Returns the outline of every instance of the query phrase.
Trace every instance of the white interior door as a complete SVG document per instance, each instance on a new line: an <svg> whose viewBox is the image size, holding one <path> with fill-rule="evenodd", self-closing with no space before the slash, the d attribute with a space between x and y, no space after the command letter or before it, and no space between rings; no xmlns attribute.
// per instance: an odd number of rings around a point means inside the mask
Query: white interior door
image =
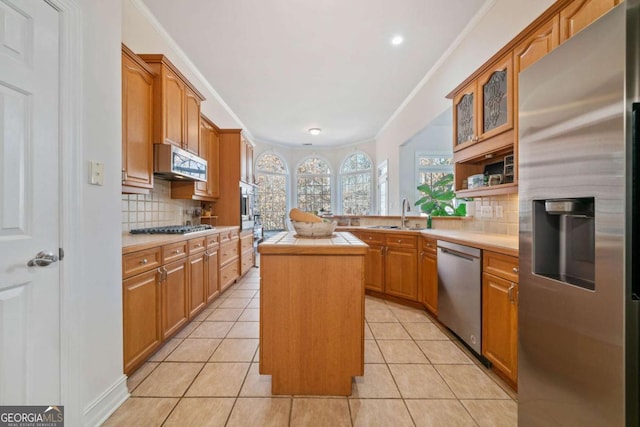
<svg viewBox="0 0 640 427"><path fill-rule="evenodd" d="M58 255L59 239L59 73L59 13L43 0L0 0L0 379L0 405L17 404L60 405L60 278L59 261L46 266L27 266L40 250Z"/></svg>

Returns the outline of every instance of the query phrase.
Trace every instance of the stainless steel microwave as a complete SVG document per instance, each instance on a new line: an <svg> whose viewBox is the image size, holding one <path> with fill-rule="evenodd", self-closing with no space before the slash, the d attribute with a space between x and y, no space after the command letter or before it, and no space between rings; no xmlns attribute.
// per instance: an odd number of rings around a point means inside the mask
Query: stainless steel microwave
<svg viewBox="0 0 640 427"><path fill-rule="evenodd" d="M168 144L154 144L154 175L161 179L172 180L203 181L207 181L207 161L174 145Z"/></svg>

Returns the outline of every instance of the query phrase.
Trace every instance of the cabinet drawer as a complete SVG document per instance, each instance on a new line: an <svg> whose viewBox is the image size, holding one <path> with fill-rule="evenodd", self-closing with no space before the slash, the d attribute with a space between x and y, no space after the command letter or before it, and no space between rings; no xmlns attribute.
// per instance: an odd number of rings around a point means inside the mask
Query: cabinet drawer
<svg viewBox="0 0 640 427"><path fill-rule="evenodd" d="M188 248L189 254L195 254L201 252L205 250L205 246L206 238L204 237L199 237L201 238L192 239L188 241Z"/></svg>
<svg viewBox="0 0 640 427"><path fill-rule="evenodd" d="M437 241L438 240L430 238L424 237L422 239L422 245L423 251L428 253L437 254Z"/></svg>
<svg viewBox="0 0 640 427"><path fill-rule="evenodd" d="M237 259L226 266L221 268L219 273L221 290L222 292L239 277L239 263Z"/></svg>
<svg viewBox="0 0 640 427"><path fill-rule="evenodd" d="M165 264L172 261L185 257L187 255L188 247L188 241L182 241L171 244L166 245L162 247L162 263Z"/></svg>
<svg viewBox="0 0 640 427"><path fill-rule="evenodd" d="M243 252L253 248L253 235L248 235L250 236L245 236L240 239L241 244L240 242L241 247L240 251Z"/></svg>
<svg viewBox="0 0 640 427"><path fill-rule="evenodd" d="M511 282L518 283L518 270L519 266L518 259L515 257L488 251L484 251L483 256L483 270L485 273L489 273L507 280Z"/></svg>
<svg viewBox="0 0 640 427"><path fill-rule="evenodd" d="M206 248L209 250L214 249L219 246L219 240L220 236L217 234L213 235L210 235L206 237Z"/></svg>
<svg viewBox="0 0 640 427"><path fill-rule="evenodd" d="M253 258L253 251L249 251L247 252L243 252L241 258L241 265L240 274L243 275L248 271L250 270L254 263Z"/></svg>
<svg viewBox="0 0 640 427"><path fill-rule="evenodd" d="M136 252L124 255L122 258L123 266L123 278L127 278L137 274L145 272L158 267L161 265L161 251L160 247L150 249Z"/></svg>
<svg viewBox="0 0 640 427"><path fill-rule="evenodd" d="M227 231L229 232L224 232L220 234L220 243L222 243L237 239L239 238L239 234L238 231Z"/></svg>
<svg viewBox="0 0 640 427"><path fill-rule="evenodd" d="M386 245L389 246L407 248L413 248L413 249L417 248L417 236L405 235L394 235L386 234Z"/></svg>
<svg viewBox="0 0 640 427"><path fill-rule="evenodd" d="M360 232L358 236L359 239L368 244L384 245L384 234L380 233Z"/></svg>
<svg viewBox="0 0 640 427"><path fill-rule="evenodd" d="M237 241L231 241L224 242L220 246L220 265L224 265L231 260L237 257L239 253Z"/></svg>

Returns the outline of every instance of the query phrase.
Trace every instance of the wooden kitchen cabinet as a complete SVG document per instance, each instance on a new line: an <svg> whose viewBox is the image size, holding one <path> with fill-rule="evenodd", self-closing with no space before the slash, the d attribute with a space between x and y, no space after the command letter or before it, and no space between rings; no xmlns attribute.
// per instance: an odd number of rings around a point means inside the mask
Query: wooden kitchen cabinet
<svg viewBox="0 0 640 427"><path fill-rule="evenodd" d="M538 27L525 39L516 46L514 50L514 73L517 79L518 72L522 71L549 53L559 45L559 16L557 15ZM518 95L516 90L515 95ZM517 102L514 103L517 107Z"/></svg>
<svg viewBox="0 0 640 427"><path fill-rule="evenodd" d="M395 232L391 233L360 231L356 231L352 233L368 245L365 257L365 289L384 294L414 301L418 301L418 243L417 236Z"/></svg>
<svg viewBox="0 0 640 427"><path fill-rule="evenodd" d="M156 268L123 280L123 365L125 374L129 374L139 366L160 346L162 339L160 312L158 308L160 304L160 291L159 280L160 274Z"/></svg>
<svg viewBox="0 0 640 427"><path fill-rule="evenodd" d="M564 42L595 21L624 0L574 0L561 10L559 15L560 25L560 44Z"/></svg>
<svg viewBox="0 0 640 427"><path fill-rule="evenodd" d="M219 235L207 236L206 245L207 243L205 254L205 287L207 303L211 302L220 294L219 279L218 277L219 273Z"/></svg>
<svg viewBox="0 0 640 427"><path fill-rule="evenodd" d="M419 300L431 313L437 316L438 304L438 286L437 263L437 240L422 236L421 245L419 275L420 279L419 286Z"/></svg>
<svg viewBox="0 0 640 427"><path fill-rule="evenodd" d="M417 255L417 236L387 234L385 237L386 246L385 255L385 293L410 300L417 301L418 288L417 277L418 268Z"/></svg>
<svg viewBox="0 0 640 427"><path fill-rule="evenodd" d="M200 120L199 156L207 160L207 181L172 181L171 186L171 198L178 199L188 199L204 201L215 201L219 196L219 146L217 132L217 126L210 121L205 116L201 115Z"/></svg>
<svg viewBox="0 0 640 427"><path fill-rule="evenodd" d="M153 159L152 126L153 84L154 74L150 67L140 58L124 45L122 45L122 193L148 193L153 186Z"/></svg>
<svg viewBox="0 0 640 427"><path fill-rule="evenodd" d="M518 357L517 347L518 335L518 258L488 251L483 251L483 275L482 318L482 353L492 364L495 371L509 382L513 387L517 389L517 379Z"/></svg>
<svg viewBox="0 0 640 427"><path fill-rule="evenodd" d="M253 230L242 231L240 238L240 276L244 276L250 269L255 264L254 259L254 249L253 245L254 241Z"/></svg>
<svg viewBox="0 0 640 427"><path fill-rule="evenodd" d="M239 237L239 233L236 231L231 231L233 232L222 233L220 237L219 279L221 292L225 291L230 286L237 280L240 275Z"/></svg>
<svg viewBox="0 0 640 427"><path fill-rule="evenodd" d="M213 206L213 215L218 217L218 223L221 224L239 226L241 223L240 202L241 160L241 154L243 159L246 157L245 148L241 133L241 129L220 129L218 133L219 149L219 197L217 201Z"/></svg>
<svg viewBox="0 0 640 427"><path fill-rule="evenodd" d="M359 232L355 235L369 246L365 255L365 288L373 291L384 292L384 272L385 262L384 253L385 249L384 242L384 233Z"/></svg>
<svg viewBox="0 0 640 427"><path fill-rule="evenodd" d="M163 267L163 279L161 285L161 305L162 335L163 339L167 339L183 326L189 320L188 295L188 261L185 257L184 259L170 263Z"/></svg>
<svg viewBox="0 0 640 427"><path fill-rule="evenodd" d="M458 151L477 143L494 137L513 128L513 65L512 54L510 51L507 55L494 63L481 75L474 81L454 95L453 113L454 117L454 151Z"/></svg>
<svg viewBox="0 0 640 427"><path fill-rule="evenodd" d="M140 54L139 56L145 61L156 74L153 84L153 142L173 144L195 154L199 154L200 113L200 103L206 99L180 72L163 54Z"/></svg>
<svg viewBox="0 0 640 427"><path fill-rule="evenodd" d="M502 184L490 187L468 189L462 184L469 176L484 173L485 166L503 161L506 156L513 155L516 150L516 138L514 130L515 104L515 91L513 67L513 53L510 51L493 63L481 74L453 95L454 133L454 189L459 197L472 197L488 195L507 194L517 192L517 181Z"/></svg>
<svg viewBox="0 0 640 427"><path fill-rule="evenodd" d="M189 287L189 295L188 299L189 303L189 318L193 317L207 304L206 285L206 276L207 262L208 258L205 254L206 246L206 237L189 240L188 279Z"/></svg>

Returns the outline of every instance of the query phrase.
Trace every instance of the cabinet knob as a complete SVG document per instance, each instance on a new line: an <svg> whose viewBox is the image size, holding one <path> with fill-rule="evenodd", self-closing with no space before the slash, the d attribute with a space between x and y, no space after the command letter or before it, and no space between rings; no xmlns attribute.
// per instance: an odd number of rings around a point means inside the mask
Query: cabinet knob
<svg viewBox="0 0 640 427"><path fill-rule="evenodd" d="M172 252L175 254L179 254L180 252L181 251L177 249Z"/></svg>
<svg viewBox="0 0 640 427"><path fill-rule="evenodd" d="M513 273L517 273L515 274L519 273L519 268L517 267L513 267L512 269Z"/></svg>
<svg viewBox="0 0 640 427"><path fill-rule="evenodd" d="M139 262L144 265L148 263L148 261L145 257L145 259L143 259Z"/></svg>

